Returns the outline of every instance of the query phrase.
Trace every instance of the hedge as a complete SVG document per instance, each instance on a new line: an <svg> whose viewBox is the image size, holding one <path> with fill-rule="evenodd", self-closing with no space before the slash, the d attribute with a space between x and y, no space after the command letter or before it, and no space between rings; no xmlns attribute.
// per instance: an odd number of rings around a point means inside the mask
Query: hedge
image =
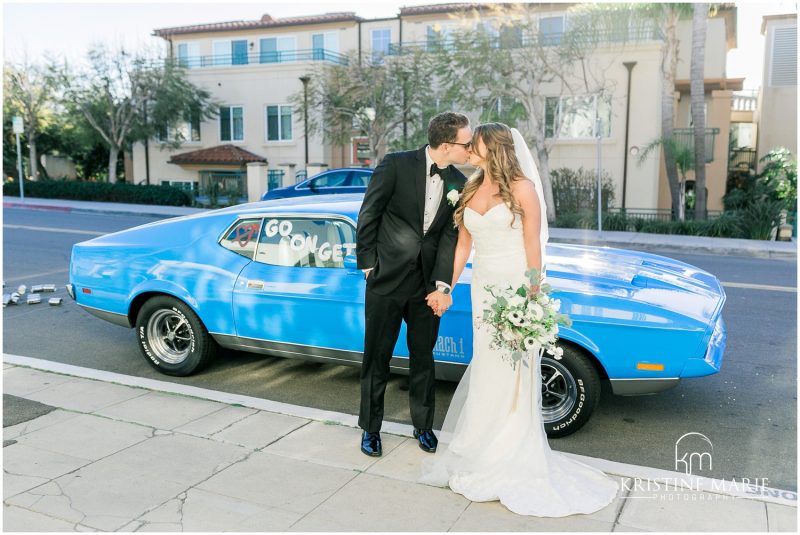
<svg viewBox="0 0 800 535"><path fill-rule="evenodd" d="M188 206L192 203L189 195L182 190L170 186L152 185L135 185L124 183L117 183L74 181L55 181L49 180L31 181L25 180L24 187L26 196L42 198L81 200L105 202L176 206ZM3 196L19 196L19 184L16 180L3 183Z"/></svg>

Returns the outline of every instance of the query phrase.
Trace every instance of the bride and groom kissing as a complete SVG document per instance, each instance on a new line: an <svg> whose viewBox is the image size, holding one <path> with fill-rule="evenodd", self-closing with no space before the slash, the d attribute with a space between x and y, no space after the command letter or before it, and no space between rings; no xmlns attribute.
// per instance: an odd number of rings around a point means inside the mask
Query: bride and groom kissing
<svg viewBox="0 0 800 535"><path fill-rule="evenodd" d="M420 482L447 487L473 501L498 501L517 514L553 517L598 511L612 502L617 493L619 483L602 472L550 449L541 416L541 350L530 352L528 366L509 366L485 329L473 329L473 357L452 399L438 439L433 430L435 382L433 353L441 317L452 304L452 291L465 267L474 245L471 290L473 325L477 327L483 316L483 304L491 298L486 286L530 284L525 273L532 267L544 275L548 228L541 180L527 145L518 131L500 123L481 124L472 131L467 116L449 111L432 117L428 127L428 144L421 149L387 154L373 173L359 214L357 233L357 264L365 272L365 331L359 424L363 431L360 450L368 456L382 455L380 432L384 410L384 395L390 372L390 361L402 324L406 322L409 357L409 403L415 438L423 451L435 454L423 462ZM454 166L469 163L478 170L468 179Z"/></svg>

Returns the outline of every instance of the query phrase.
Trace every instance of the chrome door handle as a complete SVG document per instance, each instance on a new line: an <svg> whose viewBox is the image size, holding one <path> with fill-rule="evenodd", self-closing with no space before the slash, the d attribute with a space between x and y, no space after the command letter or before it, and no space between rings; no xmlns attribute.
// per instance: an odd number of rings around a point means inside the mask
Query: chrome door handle
<svg viewBox="0 0 800 535"><path fill-rule="evenodd" d="M261 280L248 280L246 285L248 289L261 289L263 290L265 286L265 282Z"/></svg>

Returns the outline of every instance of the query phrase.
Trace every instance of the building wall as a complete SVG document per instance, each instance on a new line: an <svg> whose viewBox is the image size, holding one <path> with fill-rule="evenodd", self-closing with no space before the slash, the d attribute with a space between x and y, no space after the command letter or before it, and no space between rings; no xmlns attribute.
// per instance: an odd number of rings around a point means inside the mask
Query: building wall
<svg viewBox="0 0 800 535"><path fill-rule="evenodd" d="M299 77L314 67L314 62L304 61L295 63L235 65L188 70L190 78L224 104L245 106L244 140L232 143L267 158L269 169L285 169L284 186L293 182L293 171L303 169L303 141L302 110L293 110L293 140L280 142L266 142L265 105L288 104L291 95L303 91ZM599 46L592 58L593 63L604 65L604 75L612 95L611 135L602 140L601 167L611 175L615 185L615 206L621 206L624 155L632 147L644 147L660 136L660 42L648 41L607 48ZM469 30L474 21L469 22L466 29L446 12L372 21L332 23L257 31L237 31L175 36L174 45L185 42L198 42L200 55L212 55L214 40L247 38L251 45L249 52L256 55L261 37L295 36L298 50L310 49L312 34L333 31L338 33L338 52L343 53L358 50L360 30L362 51L371 50L371 30L389 27L393 44L399 43L402 23L402 42L425 42L429 25L459 32ZM150 151L151 183L161 180L196 180L197 173L167 163L170 154L225 144L219 138L219 120L210 120L201 124L201 142L186 143L178 150L163 149L153 142ZM654 208L660 205L659 157L653 155L641 164L635 156L628 157L627 208ZM596 169L596 139L563 140L554 141L550 154L550 169L561 167ZM710 20L706 54L706 77L724 79L726 43L725 20L719 18ZM351 148L326 146L320 136L313 136L309 143L309 161L335 167L352 165ZM678 31L682 39L678 77L688 78L688 62L691 39L691 21L681 21ZM632 77L629 145L624 147L627 76L623 61L637 61ZM136 182L144 180L144 153L142 145L136 145L133 156ZM555 4L532 7L536 11L549 16L565 13L568 6ZM543 95L560 93L556 87L537 88Z"/></svg>

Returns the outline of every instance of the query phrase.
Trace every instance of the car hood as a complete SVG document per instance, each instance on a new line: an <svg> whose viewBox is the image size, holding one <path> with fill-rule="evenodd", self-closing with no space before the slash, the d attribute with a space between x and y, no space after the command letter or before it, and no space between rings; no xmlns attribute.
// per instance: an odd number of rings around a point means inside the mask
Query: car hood
<svg viewBox="0 0 800 535"><path fill-rule="evenodd" d="M682 315L705 325L714 324L727 297L719 280L713 275L692 265L659 255L613 248L560 244L548 244L546 260L548 281L556 291L587 293L594 296L628 300L643 312L650 306Z"/></svg>

